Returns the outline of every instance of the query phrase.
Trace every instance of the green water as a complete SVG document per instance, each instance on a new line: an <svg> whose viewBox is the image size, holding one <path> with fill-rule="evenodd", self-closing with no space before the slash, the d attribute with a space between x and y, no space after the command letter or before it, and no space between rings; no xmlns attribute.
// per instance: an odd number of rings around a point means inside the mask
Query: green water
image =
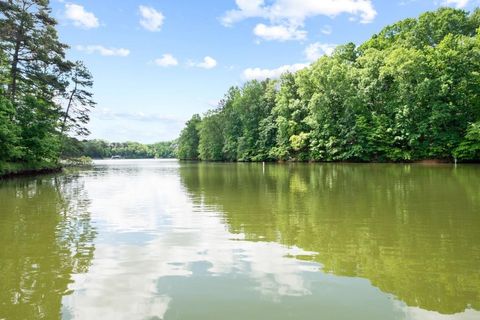
<svg viewBox="0 0 480 320"><path fill-rule="evenodd" d="M189 163L173 161L129 161L98 161L93 169L65 174L0 181L0 319L325 319L386 320L390 319L463 320L480 319L480 165L449 166L356 164L288 164L284 165Z"/></svg>

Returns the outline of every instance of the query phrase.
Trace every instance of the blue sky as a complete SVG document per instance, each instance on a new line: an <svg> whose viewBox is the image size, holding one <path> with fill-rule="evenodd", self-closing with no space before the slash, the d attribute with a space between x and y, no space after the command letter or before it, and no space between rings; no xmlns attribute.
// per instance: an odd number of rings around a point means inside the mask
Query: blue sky
<svg viewBox="0 0 480 320"><path fill-rule="evenodd" d="M450 6L471 10L479 4L478 0L249 0L75 0L52 0L53 13L59 22L60 39L71 46L68 55L70 59L83 60L93 74L95 82L93 90L98 104L89 127L92 133L90 137L116 141L137 141L147 143L170 140L177 137L185 122L195 113L201 114L214 107L231 85L240 85L247 80L278 76L283 71L293 71L304 67L321 55L330 53L335 45L350 42L360 44L385 26L407 17L415 17L426 10L434 10L440 6Z"/></svg>

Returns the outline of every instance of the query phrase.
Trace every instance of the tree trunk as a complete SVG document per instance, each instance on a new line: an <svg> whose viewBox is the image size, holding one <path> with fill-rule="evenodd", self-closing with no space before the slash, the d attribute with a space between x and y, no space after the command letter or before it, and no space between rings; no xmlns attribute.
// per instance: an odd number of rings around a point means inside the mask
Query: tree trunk
<svg viewBox="0 0 480 320"><path fill-rule="evenodd" d="M9 90L10 97L13 103L14 101L15 103L17 88L18 68L19 58L19 54L21 43L21 37L18 33L17 38L15 44L11 67L11 82Z"/></svg>
<svg viewBox="0 0 480 320"><path fill-rule="evenodd" d="M77 89L77 84L75 81L75 86L69 98L66 111L65 112L62 124L61 132L62 134L63 135L66 129L66 124L71 107L73 99L76 93Z"/></svg>

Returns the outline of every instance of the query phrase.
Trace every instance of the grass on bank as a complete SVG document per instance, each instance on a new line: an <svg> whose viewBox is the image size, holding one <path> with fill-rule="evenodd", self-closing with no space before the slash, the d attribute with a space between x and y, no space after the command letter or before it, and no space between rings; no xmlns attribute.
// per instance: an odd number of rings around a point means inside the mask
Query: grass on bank
<svg viewBox="0 0 480 320"><path fill-rule="evenodd" d="M0 176L16 175L34 173L47 171L51 171L60 170L62 166L58 163L43 161L38 162L0 162Z"/></svg>
<svg viewBox="0 0 480 320"><path fill-rule="evenodd" d="M68 167L81 167L90 166L92 163L92 159L88 157L81 157L79 158L72 158L68 159L60 160L60 162L42 161L36 162L0 162L0 177L17 175L30 174L43 173L41 172L59 171L63 168Z"/></svg>

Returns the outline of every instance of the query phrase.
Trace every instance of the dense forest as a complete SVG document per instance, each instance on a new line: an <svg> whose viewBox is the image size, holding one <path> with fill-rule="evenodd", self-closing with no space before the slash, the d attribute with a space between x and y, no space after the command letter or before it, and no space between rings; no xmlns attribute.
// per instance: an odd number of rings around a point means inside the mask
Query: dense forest
<svg viewBox="0 0 480 320"><path fill-rule="evenodd" d="M101 159L110 158L115 156L127 159L141 159L162 158L164 159L176 157L176 142L160 142L152 144L143 144L136 142L111 143L103 140L86 140L80 141L74 138L70 138L61 155L66 158L77 158L86 156L95 159Z"/></svg>
<svg viewBox="0 0 480 320"><path fill-rule="evenodd" d="M93 84L91 74L81 61L69 61L64 53L69 47L60 41L56 29L57 22L52 16L48 0L14 0L10 1L0 1L0 173L19 170L32 170L58 166L58 161L69 134L86 135L88 131L85 126L89 119L89 112L95 105L90 91Z"/></svg>
<svg viewBox="0 0 480 320"><path fill-rule="evenodd" d="M209 111L202 117L195 115L187 123L178 140L178 158L218 161L269 161L286 160L309 161L412 161L424 159L458 160L480 160L480 9L470 12L448 8L441 8L434 12L426 12L416 19L406 19L387 27L359 46L352 43L338 46L332 55L324 56L307 68L294 73L286 73L279 80L249 81L241 87L231 87L217 109Z"/></svg>

